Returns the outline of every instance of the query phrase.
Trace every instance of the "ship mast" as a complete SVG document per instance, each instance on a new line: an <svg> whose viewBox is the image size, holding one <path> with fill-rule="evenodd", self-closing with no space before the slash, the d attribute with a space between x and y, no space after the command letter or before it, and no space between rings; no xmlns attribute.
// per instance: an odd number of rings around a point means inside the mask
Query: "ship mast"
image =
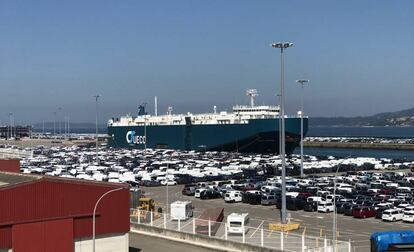
<svg viewBox="0 0 414 252"><path fill-rule="evenodd" d="M255 97L258 96L258 93L256 89L249 89L246 91L246 95L249 96L250 96L250 101L252 109L254 107Z"/></svg>

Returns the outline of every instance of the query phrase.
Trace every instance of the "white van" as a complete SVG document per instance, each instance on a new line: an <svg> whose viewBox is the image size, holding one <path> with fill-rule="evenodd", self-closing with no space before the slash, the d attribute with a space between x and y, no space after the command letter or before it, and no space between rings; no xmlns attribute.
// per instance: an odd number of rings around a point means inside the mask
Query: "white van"
<svg viewBox="0 0 414 252"><path fill-rule="evenodd" d="M247 224L249 220L249 218L248 213L244 213L240 214L236 213L231 213L227 218L227 230L229 234L241 234L246 233L247 229L245 227Z"/></svg>
<svg viewBox="0 0 414 252"><path fill-rule="evenodd" d="M176 201L170 204L170 215L172 220L186 220L192 217L193 215L193 209L191 201Z"/></svg>
<svg viewBox="0 0 414 252"><path fill-rule="evenodd" d="M242 202L242 195L240 191L227 191L225 194L224 201L227 203L238 202Z"/></svg>

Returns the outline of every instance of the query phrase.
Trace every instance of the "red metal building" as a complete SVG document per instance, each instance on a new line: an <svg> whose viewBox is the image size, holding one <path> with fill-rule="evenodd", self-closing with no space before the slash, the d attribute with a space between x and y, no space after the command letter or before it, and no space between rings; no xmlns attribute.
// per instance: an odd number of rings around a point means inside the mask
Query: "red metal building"
<svg viewBox="0 0 414 252"><path fill-rule="evenodd" d="M19 173L20 171L20 161L16 159L8 159L4 160L0 160L0 171L11 172Z"/></svg>
<svg viewBox="0 0 414 252"><path fill-rule="evenodd" d="M120 187L124 189L109 194L101 200L97 209L96 222L96 237L114 237L125 235L126 237L130 227L129 218L129 187L125 184L121 184L87 181L54 177L0 172L0 249L11 249L15 252L28 251L75 251L76 242L90 240L92 236L92 218L94 206L99 197L107 191Z"/></svg>

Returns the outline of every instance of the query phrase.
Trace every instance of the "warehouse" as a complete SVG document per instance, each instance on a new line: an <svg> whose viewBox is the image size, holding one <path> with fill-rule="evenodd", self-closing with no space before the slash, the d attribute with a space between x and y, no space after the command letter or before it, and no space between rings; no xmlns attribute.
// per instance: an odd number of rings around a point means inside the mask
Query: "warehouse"
<svg viewBox="0 0 414 252"><path fill-rule="evenodd" d="M11 251L15 252L32 251L92 251L93 217L94 206L100 197L105 193L115 189L119 189L106 195L100 202L96 211L96 251L111 251L128 252L129 214L129 188L127 184L85 181L47 176L31 175L8 172L0 172L0 252Z"/></svg>

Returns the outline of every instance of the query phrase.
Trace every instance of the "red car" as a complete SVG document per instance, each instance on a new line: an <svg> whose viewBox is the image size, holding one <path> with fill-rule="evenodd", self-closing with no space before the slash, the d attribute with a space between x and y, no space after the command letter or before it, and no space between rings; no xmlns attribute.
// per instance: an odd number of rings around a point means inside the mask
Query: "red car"
<svg viewBox="0 0 414 252"><path fill-rule="evenodd" d="M352 213L353 217L358 218L364 218L373 217L377 214L376 213L374 209L374 208L364 206L358 207L357 207L352 210Z"/></svg>

